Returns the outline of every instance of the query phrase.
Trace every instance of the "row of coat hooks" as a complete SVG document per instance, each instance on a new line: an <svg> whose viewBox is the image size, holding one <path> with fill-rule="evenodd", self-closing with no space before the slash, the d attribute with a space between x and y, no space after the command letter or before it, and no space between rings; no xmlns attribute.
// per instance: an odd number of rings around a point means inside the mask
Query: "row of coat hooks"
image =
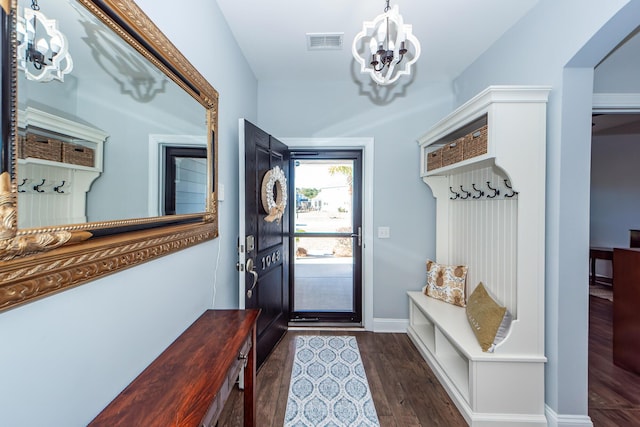
<svg viewBox="0 0 640 427"><path fill-rule="evenodd" d="M20 193L47 193L51 194L55 193L60 194L67 194L69 189L70 184L67 180L57 181L42 179L34 179L24 178L17 186L17 191Z"/></svg>
<svg viewBox="0 0 640 427"><path fill-rule="evenodd" d="M463 185L459 185L460 191L450 186L450 191L451 193L450 200L476 200L484 198L489 199L494 199L501 195L500 189L492 186L490 181L486 181L486 187L484 190L482 187L478 188L474 182L469 189L465 189ZM504 185L508 191L503 191L502 197L506 198L512 198L518 195L518 192L513 190L512 186L507 179L504 179Z"/></svg>

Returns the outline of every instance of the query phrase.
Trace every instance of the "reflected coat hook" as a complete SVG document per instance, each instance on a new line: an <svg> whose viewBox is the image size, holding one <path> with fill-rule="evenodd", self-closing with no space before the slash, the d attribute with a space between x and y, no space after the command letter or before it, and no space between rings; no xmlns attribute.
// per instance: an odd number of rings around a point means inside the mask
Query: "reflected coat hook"
<svg viewBox="0 0 640 427"><path fill-rule="evenodd" d="M456 196L454 197L450 197L450 200L454 200L460 198L460 194L456 192L451 188L453 187L450 187L450 192Z"/></svg>
<svg viewBox="0 0 640 427"><path fill-rule="evenodd" d="M511 190L511 193L509 194L505 194L505 197L509 198L513 197L518 194L518 192L513 190L513 189L510 185L507 179L505 179L504 182L506 187Z"/></svg>
<svg viewBox="0 0 640 427"><path fill-rule="evenodd" d="M60 189L65 185L65 180L63 180L61 184L58 186L56 186L53 188L55 192L63 194L64 192L64 191Z"/></svg>
<svg viewBox="0 0 640 427"><path fill-rule="evenodd" d="M487 198L494 198L498 195L500 194L499 189L495 188L492 188L490 184L490 181L486 181L488 182L486 183L489 190L493 191L493 193L494 194L490 195L488 193Z"/></svg>
<svg viewBox="0 0 640 427"><path fill-rule="evenodd" d="M471 193L465 190L464 190L462 185L460 185L460 188L463 193L465 193L465 197L461 196L459 197L464 200L464 199L468 199L471 194Z"/></svg>
<svg viewBox="0 0 640 427"><path fill-rule="evenodd" d="M26 177L24 180L23 178L22 184L18 185L18 192L23 193L27 191L20 188L22 187L27 183L28 179Z"/></svg>
<svg viewBox="0 0 640 427"><path fill-rule="evenodd" d="M476 188L475 183L473 183L472 186L473 190L477 192L477 194L473 196L474 199L478 199L484 196L484 191L481 190Z"/></svg>
<svg viewBox="0 0 640 427"><path fill-rule="evenodd" d="M45 192L45 191L40 189L40 187L44 185L46 180L44 179L43 179L41 184L35 185L33 188L36 192L41 193Z"/></svg>

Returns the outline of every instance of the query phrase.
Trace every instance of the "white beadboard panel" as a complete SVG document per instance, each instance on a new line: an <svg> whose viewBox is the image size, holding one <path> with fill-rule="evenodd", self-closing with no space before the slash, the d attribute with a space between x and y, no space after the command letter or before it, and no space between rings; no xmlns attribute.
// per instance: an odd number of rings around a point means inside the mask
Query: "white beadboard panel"
<svg viewBox="0 0 640 427"><path fill-rule="evenodd" d="M462 195L454 200L449 209L449 236L450 242L448 258L451 264L468 265L467 286L467 296L473 291L479 282L483 283L500 303L506 306L515 318L517 318L516 254L517 234L517 214L518 202L517 197L504 197L512 193L504 184L505 176L492 166L449 176L449 186ZM497 188L500 194L493 198L487 198L495 193L486 186L488 181L492 188Z"/></svg>
<svg viewBox="0 0 640 427"><path fill-rule="evenodd" d="M18 228L31 228L82 223L87 222L86 211L86 194L95 178L100 174L96 171L78 170L71 165L42 161L36 162L24 162L19 164L18 197ZM55 187L59 187L57 192Z"/></svg>

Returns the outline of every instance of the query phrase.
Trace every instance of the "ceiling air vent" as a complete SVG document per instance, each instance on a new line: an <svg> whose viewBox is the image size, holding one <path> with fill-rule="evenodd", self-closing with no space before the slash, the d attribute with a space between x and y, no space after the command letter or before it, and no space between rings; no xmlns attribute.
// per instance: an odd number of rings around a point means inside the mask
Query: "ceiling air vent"
<svg viewBox="0 0 640 427"><path fill-rule="evenodd" d="M343 47L343 39L344 33L306 33L307 41L307 50L341 50Z"/></svg>

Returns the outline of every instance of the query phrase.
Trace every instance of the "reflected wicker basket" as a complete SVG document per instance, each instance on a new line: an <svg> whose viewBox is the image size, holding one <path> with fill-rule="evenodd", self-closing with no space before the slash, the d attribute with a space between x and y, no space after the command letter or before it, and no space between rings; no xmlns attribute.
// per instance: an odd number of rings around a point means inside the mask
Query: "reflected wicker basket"
<svg viewBox="0 0 640 427"><path fill-rule="evenodd" d="M59 140L46 137L34 134L29 134L18 138L18 158L35 158L53 161L60 162L62 154L61 149L63 142Z"/></svg>
<svg viewBox="0 0 640 427"><path fill-rule="evenodd" d="M90 167L94 167L94 150L88 147L82 145L69 143L63 143L62 148L62 162L65 163L73 164Z"/></svg>

